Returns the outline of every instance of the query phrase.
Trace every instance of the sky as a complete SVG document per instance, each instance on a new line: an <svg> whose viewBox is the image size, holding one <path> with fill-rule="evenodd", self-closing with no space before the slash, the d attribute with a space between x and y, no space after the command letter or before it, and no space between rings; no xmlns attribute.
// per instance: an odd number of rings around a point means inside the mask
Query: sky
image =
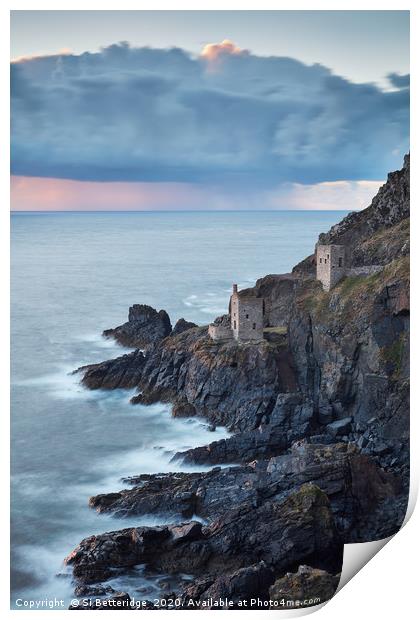
<svg viewBox="0 0 420 620"><path fill-rule="evenodd" d="M409 16L404 11L16 11L11 16L12 206L14 210L337 209L354 210L367 206L390 170L399 168L409 147Z"/></svg>

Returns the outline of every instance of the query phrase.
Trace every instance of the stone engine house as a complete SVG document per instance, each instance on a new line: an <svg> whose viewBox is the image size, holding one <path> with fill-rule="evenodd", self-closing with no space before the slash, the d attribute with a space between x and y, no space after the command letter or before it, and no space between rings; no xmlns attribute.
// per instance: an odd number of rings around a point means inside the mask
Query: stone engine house
<svg viewBox="0 0 420 620"><path fill-rule="evenodd" d="M321 281L324 290L329 291L346 275L345 252L345 245L323 245L317 244L316 249L316 278Z"/></svg>
<svg viewBox="0 0 420 620"><path fill-rule="evenodd" d="M248 296L240 296L237 285L234 283L230 303L230 308L231 326L233 337L237 340L248 340L258 341L263 339L264 300L260 298Z"/></svg>
<svg viewBox="0 0 420 620"><path fill-rule="evenodd" d="M210 324L208 331L211 338L216 341L232 339L239 341L247 341L258 342L264 340L264 299L248 295L241 295L236 284L234 284L229 306L229 316L220 317Z"/></svg>

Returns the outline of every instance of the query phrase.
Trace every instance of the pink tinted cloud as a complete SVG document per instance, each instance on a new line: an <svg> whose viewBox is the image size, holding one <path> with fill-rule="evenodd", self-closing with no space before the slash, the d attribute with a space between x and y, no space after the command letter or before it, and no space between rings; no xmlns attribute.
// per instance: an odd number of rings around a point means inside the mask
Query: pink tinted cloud
<svg viewBox="0 0 420 620"><path fill-rule="evenodd" d="M202 210L357 210L367 207L383 181L344 181L329 182L307 185L286 183L270 190L244 190L205 185L197 185L185 183L92 182L33 177L11 176L11 206L14 211L95 211Z"/></svg>
<svg viewBox="0 0 420 620"><path fill-rule="evenodd" d="M78 210L82 211L97 210L150 210L193 209L200 206L202 202L202 191L196 187L180 183L168 183L90 182L50 178L11 176L11 208L15 211L59 211Z"/></svg>

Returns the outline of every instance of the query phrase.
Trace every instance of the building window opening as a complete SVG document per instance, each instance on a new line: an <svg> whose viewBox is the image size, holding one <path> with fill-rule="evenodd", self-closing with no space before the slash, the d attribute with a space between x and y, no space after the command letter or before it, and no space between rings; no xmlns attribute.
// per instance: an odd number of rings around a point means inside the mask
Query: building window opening
<svg viewBox="0 0 420 620"><path fill-rule="evenodd" d="M339 259L339 267L342 267L343 260L341 256Z"/></svg>
<svg viewBox="0 0 420 620"><path fill-rule="evenodd" d="M234 322L234 328L236 331L236 319Z"/></svg>
<svg viewBox="0 0 420 620"><path fill-rule="evenodd" d="M246 314L246 318L248 319L249 318L249 314Z"/></svg>
<svg viewBox="0 0 420 620"><path fill-rule="evenodd" d="M327 259L331 258L330 257L329 253L328 255L327 253Z"/></svg>
<svg viewBox="0 0 420 620"><path fill-rule="evenodd" d="M324 263L326 264L327 263L327 259L324 259Z"/></svg>
<svg viewBox="0 0 420 620"><path fill-rule="evenodd" d="M322 258L319 259L320 264L322 264Z"/></svg>
<svg viewBox="0 0 420 620"><path fill-rule="evenodd" d="M257 329L256 328L256 323L253 323L253 330Z"/></svg>

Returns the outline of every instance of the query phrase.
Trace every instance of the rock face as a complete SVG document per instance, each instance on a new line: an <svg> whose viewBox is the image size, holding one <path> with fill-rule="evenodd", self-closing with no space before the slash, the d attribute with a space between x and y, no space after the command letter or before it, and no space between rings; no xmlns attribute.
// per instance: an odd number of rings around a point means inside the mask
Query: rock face
<svg viewBox="0 0 420 620"><path fill-rule="evenodd" d="M296 589L296 580L314 596L325 597L335 583L335 578L324 576L323 571L282 581L286 569L303 563L325 570L333 576L340 570L343 543L387 536L397 531L404 517L405 507L396 478L379 469L373 459L359 454L357 448L342 443L328 446L296 442L288 454L240 467L216 468L208 472L161 474L144 474L128 480L134 488L91 498L90 505L100 511L110 511L121 517L148 514L167 514L168 520L198 515L208 520L206 527L194 520L165 526L128 528L87 538L66 558L66 563L73 566L73 573L80 590L80 584L98 583L125 572L138 564L145 564L149 569L174 574L196 574L197 580L176 594L182 596L184 606L189 607L192 601L201 606L206 599L225 593L233 602L258 596L269 598L268 588L274 583L273 598L283 588Z"/></svg>
<svg viewBox="0 0 420 620"><path fill-rule="evenodd" d="M373 459L360 453L356 446L342 443L327 445L310 444L305 441L297 441L287 454L257 461L247 465L222 468L218 467L208 472L153 474L144 474L126 480L134 487L119 492L99 495L91 498L89 504L99 512L112 512L121 518L148 514L165 515L169 518L191 518L194 514L209 521L222 517L226 510L226 505L235 505L250 509L260 506L266 501L290 492L301 485L310 483L320 488L329 498L336 526L344 542L370 540L380 537L386 529L391 534L398 530L404 517L404 505L400 482L392 475L379 468ZM384 501L388 507L393 505L394 517L390 519L388 510L384 519ZM364 523L365 531L361 533L360 523ZM366 525L368 518L370 525Z"/></svg>
<svg viewBox="0 0 420 620"><path fill-rule="evenodd" d="M128 388L133 388L138 386L142 376L142 373L145 362L145 357L142 351L137 350L129 354L124 355L115 359L79 368L76 372L83 373L82 383L90 389L105 389Z"/></svg>
<svg viewBox="0 0 420 620"><path fill-rule="evenodd" d="M294 297L295 288L298 280L296 274L292 274L268 275L257 280L255 287L248 289L243 289L240 295L254 295L264 299L264 321L265 327L276 326L287 326Z"/></svg>
<svg viewBox="0 0 420 620"><path fill-rule="evenodd" d="M106 362L78 369L84 373L82 382L91 389L111 387L139 387L142 395L133 402L150 403L160 401L190 403L198 414L206 417L213 423L222 424L238 430L257 429L261 422L268 423L280 394L294 392L296 388L295 370L287 346L274 346L265 341L258 344L218 343L211 341L205 327L187 330L176 336L167 337L145 356L140 351Z"/></svg>
<svg viewBox="0 0 420 620"><path fill-rule="evenodd" d="M319 238L322 243L344 244L350 265L356 267L375 263L383 266L382 271L366 276L349 276L328 293L323 292L318 283L304 277L299 280L288 327L289 344L298 374L298 384L308 400L313 402L318 420L328 433L342 436L357 443L364 453L374 455L381 465L398 473L408 488L409 386L409 160L407 155L402 170L389 174L387 183L381 188L369 207L361 212L351 214Z"/></svg>
<svg viewBox="0 0 420 620"><path fill-rule="evenodd" d="M191 473L145 474L129 479L130 483L135 485L133 489L128 489L115 493L99 495L91 498L88 504L99 512L112 512L121 517L126 517L149 514L166 515L170 518L190 518L194 515L209 519L221 516L226 511L226 502L248 504L253 507L258 503L259 491L261 484L261 476L251 467L244 467L216 468L209 472Z"/></svg>
<svg viewBox="0 0 420 620"><path fill-rule="evenodd" d="M398 468L408 485L409 393L409 352L408 257L394 259L382 272L374 276L346 279L329 294L319 290L316 283L302 283L289 325L289 341L298 375L298 383L307 400L312 401L319 421L327 433L356 441L364 453L376 455L382 466Z"/></svg>
<svg viewBox="0 0 420 620"><path fill-rule="evenodd" d="M125 480L126 489L90 498L90 507L122 517L165 515L170 526L129 528L86 538L67 558L78 584L98 583L140 564L160 572L194 575L194 582L177 587L184 608L208 608L208 600L227 597L235 607L242 599L302 600L306 606L331 598L337 586L343 543L377 540L399 530L405 516L409 478L409 261L409 156L402 170L392 173L367 209L350 215L319 238L322 243L344 244L351 273L327 293L314 278L314 257L305 258L290 274L267 276L240 294L264 298L265 341L254 344L210 340L206 327L198 327L181 319L172 331L168 315L146 306L132 306L128 323L110 332L122 343L147 349L80 369L83 384L92 389L138 388L132 403L171 402L174 416L202 415L213 424L223 424L235 433L227 438L175 454L174 459L191 464L231 464L204 472L143 474ZM206 526L193 519L205 519Z"/></svg>
<svg viewBox="0 0 420 620"><path fill-rule="evenodd" d="M262 599L266 599L268 589L273 580L273 571L262 561L257 564L244 568L238 570L230 574L220 576L213 582L210 578L199 580L189 587L184 590L182 600L184 608L190 608L213 609L219 607L211 601L228 600L232 609L244 608L238 604L246 600L248 610L252 605L251 598L261 597Z"/></svg>
<svg viewBox="0 0 420 620"><path fill-rule="evenodd" d="M141 304L136 304L130 307L129 312L128 321L122 325L112 329L104 330L103 336L113 338L123 346L138 348L145 348L158 342L163 339L171 333L172 329L168 314L163 310L158 311L150 306Z"/></svg>
<svg viewBox="0 0 420 620"><path fill-rule="evenodd" d="M171 333L172 336L175 336L185 331L193 328L198 327L195 323L187 321L182 318L177 321Z"/></svg>
<svg viewBox="0 0 420 620"><path fill-rule="evenodd" d="M181 459L186 463L207 464L247 462L257 458L266 458L280 453L290 447L292 441L309 435L318 428L313 415L313 404L303 399L301 393L279 393L269 414L264 417L257 428L237 433L225 439L213 442L206 446L201 446L176 454L174 460Z"/></svg>
<svg viewBox="0 0 420 620"><path fill-rule="evenodd" d="M367 265L386 265L398 256L409 256L410 179L410 154L404 156L404 164L402 169L388 174L387 182L381 187L369 206L362 211L352 212L327 232L319 235L319 244L334 244L346 246L346 260L349 267L359 267ZM292 272L296 275L315 275L315 267L314 256L310 255L295 267Z"/></svg>
<svg viewBox="0 0 420 620"><path fill-rule="evenodd" d="M97 583L138 564L145 564L155 569L169 573L190 573L208 579L209 587L223 574L230 575L241 569L254 566L257 557L273 572L273 579L292 564L316 557L321 558L339 571L342 557L342 546L338 538L327 496L316 485L302 485L286 497L264 502L260 507L241 506L226 510L223 515L204 528L197 522L157 527L145 527L129 528L84 539L66 559L66 563L72 566L74 576L80 584ZM241 580L236 575L237 595L248 597L254 594L248 590L240 591ZM247 588L251 580L242 577L243 586ZM255 581L260 589L260 579ZM266 579L266 590L270 580ZM214 587L220 588L220 583Z"/></svg>
<svg viewBox="0 0 420 620"><path fill-rule="evenodd" d="M307 607L327 601L333 597L338 586L340 575L333 575L323 570L301 565L296 573L288 573L283 577L277 580L270 588L270 600L277 601L294 602L299 601L299 607ZM288 608L286 603L285 608Z"/></svg>
<svg viewBox="0 0 420 620"><path fill-rule="evenodd" d="M409 250L408 227L410 211L410 154L404 157L404 164L401 170L389 173L387 181L380 189L372 201L371 205L362 211L351 213L339 223L331 228L328 233L320 235L319 240L321 244L341 244L346 246L346 256L353 267L375 264L386 265L398 256L408 255Z"/></svg>

